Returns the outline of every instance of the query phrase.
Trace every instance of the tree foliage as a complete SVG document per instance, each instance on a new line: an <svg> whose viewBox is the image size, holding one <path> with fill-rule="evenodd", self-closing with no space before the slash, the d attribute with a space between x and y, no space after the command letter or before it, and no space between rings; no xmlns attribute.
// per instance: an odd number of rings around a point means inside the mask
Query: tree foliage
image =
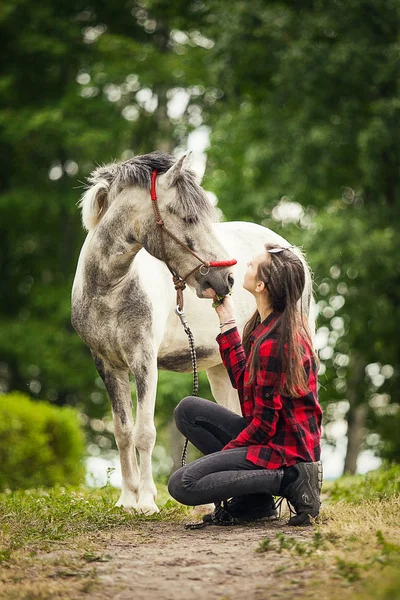
<svg viewBox="0 0 400 600"><path fill-rule="evenodd" d="M399 318L400 278L397 265L399 212L399 38L400 4L395 0L351 0L254 1L188 0L144 0L79 2L10 0L0 8L0 33L3 45L0 61L0 265L2 292L0 296L0 383L4 391L16 388L61 404L79 404L90 419L102 418L108 402L87 350L70 327L70 291L78 253L84 238L76 206L85 177L96 164L158 149L178 152L186 146L189 133L204 126L211 133L205 186L216 194L225 218L262 222L305 248L314 272L320 317L318 338L322 362L321 389L327 420L347 419L351 427L357 407L364 407L365 442L398 459L390 425L399 415L398 381L399 355L395 323ZM166 376L159 392L160 416L170 411L173 376Z"/></svg>
<svg viewBox="0 0 400 600"><path fill-rule="evenodd" d="M320 314L319 340L323 362L320 394L326 405L328 418L338 419L347 403L347 418L351 424L354 411L361 405L365 406L364 426L374 431L381 416L399 414L398 382L399 360L398 341L393 328L399 317L400 279L397 263L400 190L398 172L400 145L396 132L400 114L399 91L399 46L398 29L400 10L398 3L369 0L346 1L333 2L275 2L233 3L220 36L216 28L226 11L219 2L211 5L218 15L210 36L217 42L211 54L219 60L214 73L223 94L218 106L209 117L212 133L209 154L211 168L207 182L220 199L220 204L227 218L248 218L268 225L305 248L314 271ZM383 437L392 435L380 420L379 430ZM354 471L359 444L352 459L346 467ZM369 436L370 444L377 445L377 436Z"/></svg>
<svg viewBox="0 0 400 600"><path fill-rule="evenodd" d="M69 407L56 407L44 402L35 402L20 393L13 393L0 396L0 459L1 463L0 480L0 490L39 487L51 487L55 485L77 485L83 482L84 474L84 437L79 424L76 411Z"/></svg>

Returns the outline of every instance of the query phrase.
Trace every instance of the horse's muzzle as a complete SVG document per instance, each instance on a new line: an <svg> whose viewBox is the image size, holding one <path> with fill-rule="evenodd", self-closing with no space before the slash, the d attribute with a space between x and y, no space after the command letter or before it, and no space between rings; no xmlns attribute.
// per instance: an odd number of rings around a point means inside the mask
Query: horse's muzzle
<svg viewBox="0 0 400 600"><path fill-rule="evenodd" d="M215 296L215 295L224 297L229 294L234 284L234 279L232 273L225 273L217 272L217 270L211 271L208 274L201 278L200 285L200 292L199 297L211 298Z"/></svg>

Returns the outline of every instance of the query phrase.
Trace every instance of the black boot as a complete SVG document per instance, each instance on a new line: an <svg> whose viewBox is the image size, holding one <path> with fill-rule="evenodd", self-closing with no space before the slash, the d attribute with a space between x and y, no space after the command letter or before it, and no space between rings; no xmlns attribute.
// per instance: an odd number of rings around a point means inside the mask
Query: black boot
<svg viewBox="0 0 400 600"><path fill-rule="evenodd" d="M297 478L282 491L282 494L293 506L297 515L291 517L288 523L291 526L310 525L315 518L319 515L320 505L320 494L322 486L323 473L321 461L313 463L297 463L290 468L297 473Z"/></svg>
<svg viewBox="0 0 400 600"><path fill-rule="evenodd" d="M251 494L230 499L226 504L225 509L234 520L236 523L254 521L263 519L274 520L278 518L278 513L272 496L268 494ZM203 521L207 523L214 522L215 513L214 512L203 516ZM219 513L219 509L217 506L217 510Z"/></svg>

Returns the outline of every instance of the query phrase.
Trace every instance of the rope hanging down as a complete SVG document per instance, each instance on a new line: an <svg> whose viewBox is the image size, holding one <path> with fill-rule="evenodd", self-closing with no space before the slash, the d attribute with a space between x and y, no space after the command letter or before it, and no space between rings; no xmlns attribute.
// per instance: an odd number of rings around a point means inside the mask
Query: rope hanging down
<svg viewBox="0 0 400 600"><path fill-rule="evenodd" d="M156 190L157 170L153 170L151 176L151 184L150 193L157 226L160 234L160 238L162 254L162 259L171 273L177 294L177 306L175 311L182 323L185 332L188 337L191 358L193 371L193 396L198 396L198 385L197 360L194 340L193 335L187 323L183 308L184 304L183 297L183 291L186 286L186 280L199 269L202 275L206 275L210 268L227 267L235 265L237 263L236 259L220 261L207 261L201 258L196 252L192 250L167 229L163 220L160 214L157 202L158 199ZM170 266L166 258L166 254L164 232L177 243L186 251L192 254L200 263L183 278ZM186 465L188 441L186 438L181 459L182 466Z"/></svg>
<svg viewBox="0 0 400 600"><path fill-rule="evenodd" d="M192 363L193 379L193 396L198 396L198 383L197 360L196 351L195 347L194 338L186 320L185 315L182 308L181 310L178 305L175 310L176 313L180 319L183 326L185 332L188 337L190 353ZM188 440L186 437L181 457L181 466L186 466L188 445Z"/></svg>

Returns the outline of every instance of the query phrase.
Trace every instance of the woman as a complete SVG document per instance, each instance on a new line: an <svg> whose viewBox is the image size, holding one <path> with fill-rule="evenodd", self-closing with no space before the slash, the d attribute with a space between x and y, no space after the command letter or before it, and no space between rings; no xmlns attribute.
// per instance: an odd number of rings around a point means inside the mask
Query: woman
<svg viewBox="0 0 400 600"><path fill-rule="evenodd" d="M215 502L217 507L213 514L204 516L204 521L224 524L267 517L277 518L273 497L277 495L287 498L293 506L296 514L290 518L289 525L307 525L319 514L322 471L320 460L321 412L317 394L317 361L303 313L298 307L305 284L305 274L302 262L291 249L268 244L263 251L249 262L242 286L255 296L257 310L245 326L242 341L235 324L233 301L225 296L223 303L215 308L220 320L221 332L217 338L223 362L229 374L232 384L238 391L241 405L242 417L214 403L195 397L184 398L176 408L174 414L177 427L205 456L176 471L169 480L169 493L182 504L197 505ZM218 503L231 497L224 510Z"/></svg>

